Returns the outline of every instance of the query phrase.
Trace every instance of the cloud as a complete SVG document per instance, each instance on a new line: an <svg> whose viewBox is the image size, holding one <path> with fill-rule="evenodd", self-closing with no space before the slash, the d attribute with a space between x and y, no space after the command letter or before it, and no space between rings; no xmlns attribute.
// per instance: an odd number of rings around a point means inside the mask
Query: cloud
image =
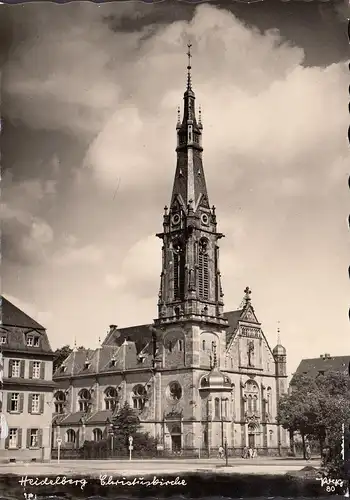
<svg viewBox="0 0 350 500"><path fill-rule="evenodd" d="M304 67L305 51L284 40L276 30L261 33L245 24L226 10L200 4L190 22L181 21L131 33L124 30L122 20L133 8L129 3L124 13L115 6L114 32L110 22L102 21L102 7L92 6L72 10L45 8L38 18L30 17L29 30L36 34L36 39L18 48L5 69L6 113L33 128L68 132L69 136L89 143L83 166L76 163L76 180L62 194L58 185L36 182L13 188L11 196L17 203L6 203L28 235L35 236L46 253L50 244L44 228L32 227L33 220L46 222L57 233L67 232L75 237L63 240L61 247L51 245L51 260L31 277L39 290L36 300L50 301L56 309L53 334L59 338L66 326L60 319L60 310L74 310L70 328L83 332L84 339L95 338L110 320L124 325L149 321L156 309L161 263L160 242L152 235L161 229L163 205L169 203L176 159L176 107L182 100L186 77L185 47L189 37L193 44L193 86L203 111L203 156L210 201L217 206L218 229L227 235L220 241L222 274L226 308L232 309L240 304L244 287L249 283L254 293L254 304L270 340L274 343L277 320L285 325L285 343L294 368L300 356L300 344L307 336L310 346L323 345L322 351L330 350L329 331L342 335L347 321L344 304L337 297L346 295L343 276L349 262L344 226L348 146L346 132L348 126L347 99L347 68L341 63L323 67ZM88 321L81 327L89 303L96 312L93 324ZM48 292L47 269L54 267L50 278L62 288ZM318 303L334 311L332 318L320 316ZM48 220L49 197L54 198L55 221ZM66 332L68 342L74 335ZM306 300L305 289L312 300Z"/></svg>
<svg viewBox="0 0 350 500"><path fill-rule="evenodd" d="M109 273L105 275L105 283L107 287L114 290L119 288L125 284L124 278L123 277L114 275L114 274Z"/></svg>
<svg viewBox="0 0 350 500"><path fill-rule="evenodd" d="M53 240L54 235L52 227L41 218L35 217L20 209L12 208L4 202L1 206L2 229L3 245L2 250L4 259L28 265L39 264L43 262L47 257L47 247Z"/></svg>
<svg viewBox="0 0 350 500"><path fill-rule="evenodd" d="M15 182L10 174L4 175L3 182L1 212L3 247L3 258L11 261L28 265L33 264L37 265L46 260L49 245L53 242L54 236L54 232L52 226L44 218L41 213L43 205L50 205L52 202L52 198L55 193L55 181L47 180L24 180Z"/></svg>
<svg viewBox="0 0 350 500"><path fill-rule="evenodd" d="M88 245L80 247L67 247L63 249L57 253L53 256L53 263L59 266L94 265L99 264L103 258L103 253L102 249L96 246L92 245Z"/></svg>

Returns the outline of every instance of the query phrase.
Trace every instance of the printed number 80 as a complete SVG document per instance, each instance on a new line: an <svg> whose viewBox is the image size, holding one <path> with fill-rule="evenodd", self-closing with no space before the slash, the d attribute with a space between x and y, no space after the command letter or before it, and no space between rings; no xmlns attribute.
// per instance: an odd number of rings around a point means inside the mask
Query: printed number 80
<svg viewBox="0 0 350 500"><path fill-rule="evenodd" d="M335 492L335 486L327 486L326 489L327 492Z"/></svg>

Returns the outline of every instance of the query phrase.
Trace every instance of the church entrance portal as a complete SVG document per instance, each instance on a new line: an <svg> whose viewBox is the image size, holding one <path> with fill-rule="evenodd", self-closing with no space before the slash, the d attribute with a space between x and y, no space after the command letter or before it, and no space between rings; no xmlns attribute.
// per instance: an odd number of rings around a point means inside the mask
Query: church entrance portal
<svg viewBox="0 0 350 500"><path fill-rule="evenodd" d="M181 428L177 426L174 426L171 431L171 447L173 452L176 452L181 451L182 444L181 433Z"/></svg>
<svg viewBox="0 0 350 500"><path fill-rule="evenodd" d="M248 447L254 449L255 447L255 434L249 433L248 436Z"/></svg>
<svg viewBox="0 0 350 500"><path fill-rule="evenodd" d="M258 423L253 422L248 425L248 447L253 449L257 448L258 442L257 437L258 439L259 431L259 427Z"/></svg>

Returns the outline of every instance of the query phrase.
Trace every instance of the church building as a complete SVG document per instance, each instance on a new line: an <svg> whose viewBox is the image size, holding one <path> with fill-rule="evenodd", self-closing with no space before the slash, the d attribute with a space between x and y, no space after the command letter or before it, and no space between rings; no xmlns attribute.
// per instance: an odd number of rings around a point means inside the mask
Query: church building
<svg viewBox="0 0 350 500"><path fill-rule="evenodd" d="M289 450L287 433L276 422L278 400L287 390L286 349L279 343L272 351L253 308L250 288L245 289L242 304L238 310L225 312L219 262L219 244L223 234L219 232L215 207L210 206L202 159L202 124L200 111L196 116L195 97L191 80L191 55L189 46L188 72L183 111L177 122L177 162L170 205L164 209L162 232L157 235L162 241L162 267L158 303L158 317L152 324L120 328L111 324L108 335L96 350L74 350L57 370L53 378L59 387L54 396L53 443L60 437L63 448L78 448L86 440L99 440L107 436L113 414L126 400L138 413L143 429L158 439L159 446L167 453L199 454L204 457L216 452L219 446L227 444L230 455L240 455L245 446L256 448L258 454L285 454Z"/></svg>

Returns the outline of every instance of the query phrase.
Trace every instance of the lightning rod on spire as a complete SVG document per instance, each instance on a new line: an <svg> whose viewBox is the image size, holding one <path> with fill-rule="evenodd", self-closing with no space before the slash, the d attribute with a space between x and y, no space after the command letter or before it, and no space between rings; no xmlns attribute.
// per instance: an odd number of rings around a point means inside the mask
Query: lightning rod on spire
<svg viewBox="0 0 350 500"><path fill-rule="evenodd" d="M187 45L188 49L187 53L188 59L188 64L187 68L188 72L187 79L187 89L190 90L191 90L191 60L192 56L191 51L192 44L189 42Z"/></svg>

